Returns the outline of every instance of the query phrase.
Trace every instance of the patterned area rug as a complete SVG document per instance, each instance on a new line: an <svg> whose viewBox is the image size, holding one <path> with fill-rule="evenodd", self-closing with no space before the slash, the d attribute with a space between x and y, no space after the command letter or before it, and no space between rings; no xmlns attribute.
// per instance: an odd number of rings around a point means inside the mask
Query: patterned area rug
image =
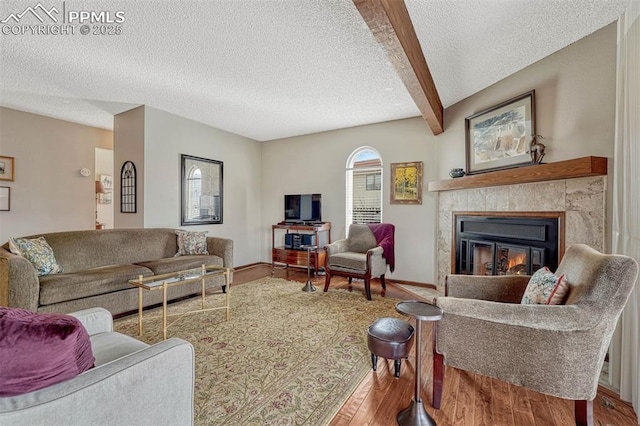
<svg viewBox="0 0 640 426"><path fill-rule="evenodd" d="M224 310L193 314L181 319L168 330L169 337L179 337L193 343L196 353L195 424L246 425L327 425L370 369L370 356L366 342L366 328L377 318L386 316L403 317L393 308L397 300L377 297L368 302L360 292L331 289L325 294L321 289L309 294L301 291L303 284L274 278L262 279L231 288L231 321L224 321ZM154 343L161 340L161 310L145 311L143 342ZM137 315L115 321L115 329L137 338ZM200 298L169 305L170 312L199 308ZM222 303L222 294L207 295L207 307Z"/></svg>

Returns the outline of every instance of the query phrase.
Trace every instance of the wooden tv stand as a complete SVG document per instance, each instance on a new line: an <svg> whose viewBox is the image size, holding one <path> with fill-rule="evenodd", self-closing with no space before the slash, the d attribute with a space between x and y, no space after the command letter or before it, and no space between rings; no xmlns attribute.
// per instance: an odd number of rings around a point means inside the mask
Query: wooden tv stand
<svg viewBox="0 0 640 426"><path fill-rule="evenodd" d="M318 269L324 266L325 258L325 254L323 247L331 242L330 232L331 226L331 222L325 222L311 225L297 224L287 224L283 223L272 225L272 276L277 264L284 264L285 269L291 265L307 267L307 251L303 249L285 248L285 234L301 234L314 235L316 249L310 251L310 268L314 270L314 275L318 275Z"/></svg>

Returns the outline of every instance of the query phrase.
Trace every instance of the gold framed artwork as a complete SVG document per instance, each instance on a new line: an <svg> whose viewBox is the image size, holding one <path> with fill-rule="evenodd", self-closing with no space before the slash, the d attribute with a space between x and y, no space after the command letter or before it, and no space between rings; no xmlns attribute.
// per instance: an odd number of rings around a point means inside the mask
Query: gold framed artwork
<svg viewBox="0 0 640 426"><path fill-rule="evenodd" d="M405 163L391 163L391 195L390 204L422 204L423 162L407 162Z"/></svg>
<svg viewBox="0 0 640 426"><path fill-rule="evenodd" d="M4 156L0 156L0 181L14 181L15 167L15 161L14 157Z"/></svg>

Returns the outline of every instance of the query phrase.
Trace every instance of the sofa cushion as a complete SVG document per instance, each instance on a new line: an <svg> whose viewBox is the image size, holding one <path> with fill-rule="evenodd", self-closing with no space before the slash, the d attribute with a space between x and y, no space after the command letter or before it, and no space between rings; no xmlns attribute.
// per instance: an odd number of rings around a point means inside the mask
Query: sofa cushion
<svg viewBox="0 0 640 426"><path fill-rule="evenodd" d="M137 265L145 267L152 271L156 275L164 274L174 272L191 269L198 268L204 264L206 266L223 266L223 259L218 256L212 255L187 255L183 256L161 259L153 261L137 263Z"/></svg>
<svg viewBox="0 0 640 426"><path fill-rule="evenodd" d="M94 268L72 273L49 275L40 279L40 305L46 305L113 292L133 287L127 281L143 276L153 275L152 271L142 266L129 264L121 264Z"/></svg>
<svg viewBox="0 0 640 426"><path fill-rule="evenodd" d="M41 389L72 378L93 367L95 361L88 332L77 318L69 315L57 314L40 314L21 309L0 307L0 369L0 396L13 396Z"/></svg>
<svg viewBox="0 0 640 426"><path fill-rule="evenodd" d="M569 286L563 275L557 276L546 267L543 267L535 272L531 277L523 295L521 304L535 304L558 305L563 303L567 295Z"/></svg>
<svg viewBox="0 0 640 426"><path fill-rule="evenodd" d="M363 253L343 252L329 256L329 269L347 272L351 272L363 274L366 272L367 264L367 255Z"/></svg>
<svg viewBox="0 0 640 426"><path fill-rule="evenodd" d="M178 250L175 256L192 255L208 255L206 237L207 231L198 232L196 231L193 232L180 230L176 230Z"/></svg>
<svg viewBox="0 0 640 426"><path fill-rule="evenodd" d="M53 250L49 245L44 237L32 238L34 239L24 238L9 238L9 247L11 252L25 258L31 262L37 272L38 276L42 276L50 274L61 273L63 270L56 260Z"/></svg>

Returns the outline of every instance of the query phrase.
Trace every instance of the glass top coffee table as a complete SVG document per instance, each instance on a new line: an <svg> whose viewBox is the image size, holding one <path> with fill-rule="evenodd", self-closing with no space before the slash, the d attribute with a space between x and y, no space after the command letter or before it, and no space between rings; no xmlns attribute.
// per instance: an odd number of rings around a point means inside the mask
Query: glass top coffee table
<svg viewBox="0 0 640 426"><path fill-rule="evenodd" d="M228 321L230 317L230 306L229 302L230 292L230 276L233 269L223 267L202 265L201 267L164 274L145 277L141 275L136 279L128 281L130 284L138 288L138 323L139 335L143 334L143 291L163 290L163 304L162 308L163 320L163 339L167 339L167 329L174 324L184 316L188 314L225 309L226 311L226 320ZM197 281L201 280L202 309L167 315L167 288L182 285ZM226 289L224 306L206 308L205 295L205 284L207 279L220 275L224 275ZM180 316L167 326L167 317L176 315Z"/></svg>

